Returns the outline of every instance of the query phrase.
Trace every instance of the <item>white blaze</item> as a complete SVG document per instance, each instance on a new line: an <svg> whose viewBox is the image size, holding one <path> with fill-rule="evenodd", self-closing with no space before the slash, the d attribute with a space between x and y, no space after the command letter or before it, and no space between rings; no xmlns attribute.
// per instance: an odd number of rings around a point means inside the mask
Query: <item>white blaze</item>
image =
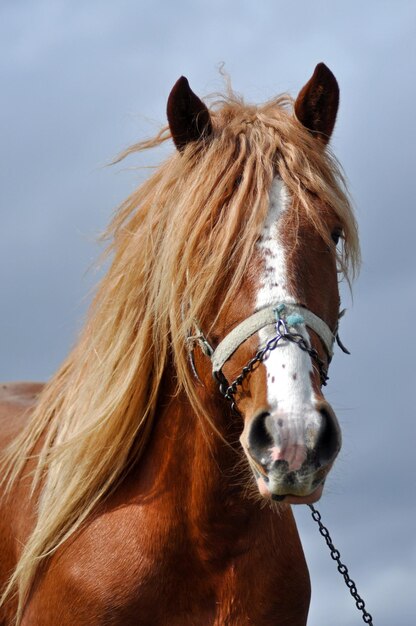
<svg viewBox="0 0 416 626"><path fill-rule="evenodd" d="M284 418L276 434L282 451L293 448L293 455L296 456L296 447L305 443L305 428L317 422L311 377L312 365L310 356L294 344L283 340L264 362L267 374L267 401L274 415L281 414ZM289 286L285 247L282 240L282 217L288 208L290 200L286 187L280 178L276 177L271 187L269 211L258 246L264 261L264 272L260 279L260 285L256 300L256 308L260 309L270 304L295 303L296 299ZM274 327L269 326L259 331L260 347L276 334ZM296 326L296 332L301 333L309 342L309 338L305 325Z"/></svg>

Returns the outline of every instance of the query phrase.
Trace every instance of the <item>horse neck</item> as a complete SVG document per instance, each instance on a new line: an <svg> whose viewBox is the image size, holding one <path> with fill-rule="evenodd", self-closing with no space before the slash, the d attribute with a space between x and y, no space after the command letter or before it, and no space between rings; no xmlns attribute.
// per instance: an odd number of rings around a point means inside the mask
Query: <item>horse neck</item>
<svg viewBox="0 0 416 626"><path fill-rule="evenodd" d="M152 501L159 502L165 521L167 516L172 524L185 524L188 534L187 539L202 550L204 560L224 557L224 549L239 550L239 533L243 542L248 531L265 515L257 502L251 502L247 497L248 469L242 459L238 437L242 425L228 414L228 408L220 398L213 400L216 395L215 389L200 389L201 394L207 394L205 400L216 427L227 443L216 433L207 420L196 415L184 393L175 394L173 376L167 375L163 384L156 419L148 446L138 472L140 491L152 496Z"/></svg>

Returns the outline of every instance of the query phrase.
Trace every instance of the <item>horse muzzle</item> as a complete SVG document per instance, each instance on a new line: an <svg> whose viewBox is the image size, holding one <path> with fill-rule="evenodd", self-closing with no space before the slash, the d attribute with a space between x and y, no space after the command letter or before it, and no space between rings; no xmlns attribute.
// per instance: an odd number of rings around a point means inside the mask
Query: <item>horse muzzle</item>
<svg viewBox="0 0 416 626"><path fill-rule="evenodd" d="M289 414L276 410L259 410L247 424L241 437L241 441L256 478L258 487L262 496L291 503L312 503L320 498L326 477L341 447L341 433L336 416L328 403L323 400L314 406L306 407L302 413Z"/></svg>

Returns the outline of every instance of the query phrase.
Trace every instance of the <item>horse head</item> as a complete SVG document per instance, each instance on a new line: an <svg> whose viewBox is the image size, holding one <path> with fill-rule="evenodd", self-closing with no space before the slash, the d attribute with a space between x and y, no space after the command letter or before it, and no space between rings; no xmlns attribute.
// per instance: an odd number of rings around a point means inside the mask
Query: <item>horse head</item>
<svg viewBox="0 0 416 626"><path fill-rule="evenodd" d="M320 194L319 163L325 162L328 142L334 127L338 107L339 93L336 79L324 64L319 64L310 80L302 89L294 103L293 112L285 121L286 134L282 148L281 128L260 111L248 110L238 128L231 116L221 127L183 77L175 85L168 100L168 116L171 133L180 155L185 155L188 147L205 146L218 140L219 135L234 133L235 141L248 145L246 159L253 158L249 148L259 134L269 133L269 155L256 155L259 160L269 159L270 174L267 205L261 227L236 288L233 282L233 261L223 272L224 278L212 302L206 304L206 310L196 322L190 338L192 367L206 389L212 389L213 374L225 403L232 407L241 420L240 441L262 496L291 503L312 503L320 498L326 478L341 448L341 431L334 411L324 396L321 387L325 385L340 313L340 299L338 287L339 257L336 244L345 236L345 221L331 200L331 193ZM257 180L247 180L242 164L231 193L238 194L241 188L256 185ZM297 171L296 185L288 185L292 167ZM308 168L314 168L315 188L308 179ZM296 151L291 152L290 140L297 144Z"/></svg>

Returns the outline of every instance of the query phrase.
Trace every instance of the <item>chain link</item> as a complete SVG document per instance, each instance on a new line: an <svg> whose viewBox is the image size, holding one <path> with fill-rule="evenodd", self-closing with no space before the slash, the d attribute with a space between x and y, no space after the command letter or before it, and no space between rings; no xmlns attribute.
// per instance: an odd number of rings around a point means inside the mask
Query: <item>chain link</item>
<svg viewBox="0 0 416 626"><path fill-rule="evenodd" d="M365 623L373 626L373 619L370 613L367 612L365 608L365 603L359 594L355 583L349 575L348 568L341 560L341 556L339 550L335 548L328 530L323 524L321 520L321 515L317 509L312 505L308 505L312 512L312 517L319 527L319 532L324 538L330 551L330 556L337 564L337 568L339 572L343 577L346 585L355 601L357 609L362 612L362 618Z"/></svg>

